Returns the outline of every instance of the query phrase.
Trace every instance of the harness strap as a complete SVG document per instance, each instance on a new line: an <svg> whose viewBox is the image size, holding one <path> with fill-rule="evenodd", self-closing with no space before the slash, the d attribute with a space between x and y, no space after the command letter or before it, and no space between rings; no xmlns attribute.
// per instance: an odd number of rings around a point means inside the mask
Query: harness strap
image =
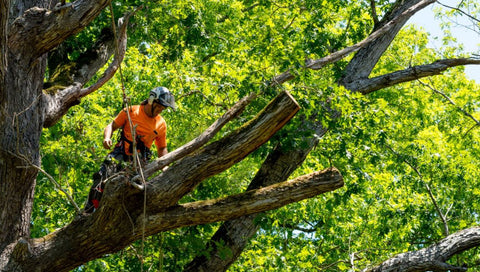
<svg viewBox="0 0 480 272"><path fill-rule="evenodd" d="M151 150L147 147L138 135L136 137L136 148L141 154L143 159L149 161L152 155L152 154ZM125 145L124 142L127 142L129 145L128 153L133 154L133 142L126 138L126 137L122 128L120 135L120 138L116 146L117 147L118 146L122 148L122 152L126 155L128 156L125 149Z"/></svg>

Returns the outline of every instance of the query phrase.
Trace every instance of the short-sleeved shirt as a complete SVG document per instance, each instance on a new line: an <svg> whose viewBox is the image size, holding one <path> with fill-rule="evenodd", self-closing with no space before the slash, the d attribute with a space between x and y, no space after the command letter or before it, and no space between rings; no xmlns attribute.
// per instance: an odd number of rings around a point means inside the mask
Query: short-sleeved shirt
<svg viewBox="0 0 480 272"><path fill-rule="evenodd" d="M148 149L150 148L154 140L157 148L162 148L167 146L166 141L166 134L167 128L166 123L162 116L158 115L154 117L148 117L144 111L144 105L137 105L129 107L129 114L134 127L136 125L136 134ZM127 114L126 109L123 109L114 120L115 124L123 128L124 135L129 141L133 142L131 127ZM129 151L130 144L126 141L125 146L125 151L128 155L132 155Z"/></svg>

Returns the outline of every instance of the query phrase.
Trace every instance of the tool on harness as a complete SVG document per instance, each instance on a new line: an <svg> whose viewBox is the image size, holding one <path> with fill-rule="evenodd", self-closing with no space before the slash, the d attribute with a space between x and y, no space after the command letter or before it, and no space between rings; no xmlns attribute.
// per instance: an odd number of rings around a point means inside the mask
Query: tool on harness
<svg viewBox="0 0 480 272"><path fill-rule="evenodd" d="M152 154L151 150L147 147L138 135L135 138L137 152L140 154L140 157L143 162L147 162L151 159L152 155ZM115 147L121 147L122 149L123 154L129 159L127 160L131 160L132 155L127 155L125 144L125 142L129 144L128 152L129 154L133 154L133 149L134 143L125 137L123 129L120 134L120 137Z"/></svg>

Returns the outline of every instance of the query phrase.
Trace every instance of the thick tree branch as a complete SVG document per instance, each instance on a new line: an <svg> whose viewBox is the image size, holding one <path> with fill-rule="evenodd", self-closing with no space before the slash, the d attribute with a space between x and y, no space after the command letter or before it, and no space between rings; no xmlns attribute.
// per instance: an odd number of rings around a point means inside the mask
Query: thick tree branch
<svg viewBox="0 0 480 272"><path fill-rule="evenodd" d="M50 10L48 9L35 7L28 10L21 16L15 19L9 31L8 45L11 50L20 54L24 53L28 55L40 56L54 48L60 44L69 37L78 33L95 18L98 16L102 9L106 7L110 1L108 0L78 0L61 6L57 6ZM31 45L25 48L24 44Z"/></svg>
<svg viewBox="0 0 480 272"><path fill-rule="evenodd" d="M152 213L147 208L147 219L144 230L146 235L151 235L163 231L184 226L202 224L226 220L245 215L273 209L327 192L332 191L343 186L343 178L336 168L329 168L285 182L267 187L220 199L197 202L174 206L159 213ZM123 248L141 237L141 231L143 227L143 215L130 222L125 215L113 218L111 213L108 222L103 214L97 217L95 212L94 216L80 217L75 220L68 226L43 238L34 239L17 245L25 249L18 256L26 267L35 267L40 271L66 271L86 261ZM117 211L117 216L123 213L118 214L118 207L114 207ZM62 246L69 246L68 251ZM111 237L116 237L115 241ZM35 258L30 254L34 254Z"/></svg>
<svg viewBox="0 0 480 272"><path fill-rule="evenodd" d="M435 244L423 249L399 254L377 266L376 267L364 270L364 272L377 272L402 271L406 272L415 271L467 271L467 267L456 267L445 263L453 256L472 248L480 246L480 227L474 227L465 229L450 235Z"/></svg>
<svg viewBox="0 0 480 272"><path fill-rule="evenodd" d="M460 58L456 59L449 59L439 60L429 64L411 67L404 70L398 71L372 78L361 79L354 82L346 83L345 87L353 91L359 92L363 94L368 94L375 91L402 83L407 82L429 76L438 75L449 68L471 64L480 64L480 59L476 58Z"/></svg>
<svg viewBox="0 0 480 272"><path fill-rule="evenodd" d="M343 186L343 179L339 171L333 167L325 170L316 172L296 178L296 179L245 192L241 194L230 196L220 199L195 202L177 206L167 210L163 213L156 214L148 216L147 221L147 233L151 234L168 229L172 229L184 226L203 224L227 220L238 217L241 215L248 215L274 209L328 192L335 190ZM137 225L141 224L143 217L138 217Z"/></svg>
<svg viewBox="0 0 480 272"><path fill-rule="evenodd" d="M45 129L52 126L67 112L69 108L79 103L80 99L97 90L110 79L111 79L120 66L125 54L127 41L127 27L129 18L134 13L130 13L119 21L120 25L118 31L118 35L119 54L115 54L112 62L99 80L91 86L87 88L82 88L95 74L109 59L112 54L116 51L115 43L113 35L103 35L104 39L98 42L94 48L95 58L89 58L90 61L76 66L73 72L72 85L53 94L46 94L44 95L48 103L46 118L44 124Z"/></svg>

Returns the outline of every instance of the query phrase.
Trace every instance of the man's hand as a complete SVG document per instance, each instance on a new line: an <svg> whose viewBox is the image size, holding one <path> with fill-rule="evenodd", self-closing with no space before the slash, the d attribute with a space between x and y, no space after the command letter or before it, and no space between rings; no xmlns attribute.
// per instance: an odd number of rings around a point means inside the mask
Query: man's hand
<svg viewBox="0 0 480 272"><path fill-rule="evenodd" d="M107 125L104 129L104 136L103 145L105 149L110 149L112 146L112 141L111 139L113 132L120 128L113 120L112 122Z"/></svg>
<svg viewBox="0 0 480 272"><path fill-rule="evenodd" d="M110 149L112 145L112 140L109 138L105 138L103 141L103 145L105 149Z"/></svg>

